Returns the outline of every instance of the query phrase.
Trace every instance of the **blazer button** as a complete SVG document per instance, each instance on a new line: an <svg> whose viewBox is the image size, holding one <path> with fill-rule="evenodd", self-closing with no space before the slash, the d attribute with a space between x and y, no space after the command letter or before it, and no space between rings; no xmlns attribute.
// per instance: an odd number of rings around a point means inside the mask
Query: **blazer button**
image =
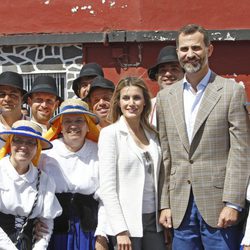
<svg viewBox="0 0 250 250"><path fill-rule="evenodd" d="M191 184L191 181L189 180L186 181L188 182L186 183Z"/></svg>
<svg viewBox="0 0 250 250"><path fill-rule="evenodd" d="M193 164L194 161L193 160L189 160L190 164Z"/></svg>

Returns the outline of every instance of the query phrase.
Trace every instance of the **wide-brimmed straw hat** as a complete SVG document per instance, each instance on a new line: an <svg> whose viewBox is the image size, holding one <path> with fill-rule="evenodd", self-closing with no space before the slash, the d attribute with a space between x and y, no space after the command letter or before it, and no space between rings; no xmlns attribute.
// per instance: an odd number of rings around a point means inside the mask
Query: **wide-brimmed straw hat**
<svg viewBox="0 0 250 250"><path fill-rule="evenodd" d="M86 134L86 138L96 141L98 140L99 132L99 130L96 125L97 124L99 123L99 120L97 116L93 113L89 111L89 107L88 104L80 99L67 99L61 104L59 113L57 115L50 119L49 123L52 125L52 129L54 124L58 124L58 120L62 115L69 114L83 114L86 118L90 119L86 119L89 128L89 132Z"/></svg>
<svg viewBox="0 0 250 250"><path fill-rule="evenodd" d="M86 63L81 69L79 75L79 77L74 80L72 86L72 88L75 94L79 97L79 88L78 84L80 80L82 77L93 76L93 77L100 76L104 77L104 73L101 66L99 64L95 63Z"/></svg>
<svg viewBox="0 0 250 250"><path fill-rule="evenodd" d="M40 140L41 145L42 149L49 149L53 147L53 146L49 141L42 137L42 129L39 125L27 120L19 120L14 123L13 124L11 129L9 130L4 131L0 132L0 138L5 141L7 140L10 135L18 135L30 137Z"/></svg>
<svg viewBox="0 0 250 250"><path fill-rule="evenodd" d="M10 86L11 87L19 89L22 93L22 95L26 94L27 92L23 87L23 79L21 75L15 72L10 71L6 71L0 74L0 85Z"/></svg>
<svg viewBox="0 0 250 250"><path fill-rule="evenodd" d="M57 88L56 81L53 77L49 76L37 76L32 84L31 89L31 90L23 96L23 102L26 103L29 96L31 96L32 93L39 93L39 92L52 94L56 96L59 101L62 102L63 100L63 98L59 96Z"/></svg>
<svg viewBox="0 0 250 250"><path fill-rule="evenodd" d="M160 51L158 55L156 64L150 68L148 70L148 75L150 79L155 80L156 80L156 73L157 75L159 65L161 64L175 62L179 62L175 46L164 46Z"/></svg>

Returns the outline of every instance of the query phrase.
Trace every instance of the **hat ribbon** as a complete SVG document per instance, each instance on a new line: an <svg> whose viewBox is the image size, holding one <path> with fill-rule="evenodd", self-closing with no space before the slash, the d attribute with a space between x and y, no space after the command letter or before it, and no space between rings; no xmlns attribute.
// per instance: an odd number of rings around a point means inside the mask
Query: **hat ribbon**
<svg viewBox="0 0 250 250"><path fill-rule="evenodd" d="M20 126L16 128L12 128L12 130L20 130L30 132L32 132L40 136L41 136L43 135L39 132L30 127L26 126Z"/></svg>
<svg viewBox="0 0 250 250"><path fill-rule="evenodd" d="M88 109L82 106L78 105L68 105L64 107L61 109L61 112L63 112L69 109L73 109L71 108L76 109L77 109L85 111L90 111Z"/></svg>

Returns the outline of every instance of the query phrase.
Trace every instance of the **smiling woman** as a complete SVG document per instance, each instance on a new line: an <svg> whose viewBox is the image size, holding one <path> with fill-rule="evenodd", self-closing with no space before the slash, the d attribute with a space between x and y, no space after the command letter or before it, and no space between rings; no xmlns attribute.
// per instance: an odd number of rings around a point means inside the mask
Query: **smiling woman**
<svg viewBox="0 0 250 250"><path fill-rule="evenodd" d="M54 233L48 249L54 250L55 249L73 250L84 249L95 249L95 238L94 233L97 222L97 216L98 202L92 197L99 185L98 176L98 167L97 146L96 142L98 139L99 131L96 125L99 120L96 115L89 111L88 104L79 99L67 99L61 104L59 113L50 120L51 128L45 136L52 141L53 149L48 151L41 162L46 162L41 167L48 175L52 177L56 184L56 194L63 209L63 214L55 222Z"/></svg>
<svg viewBox="0 0 250 250"><path fill-rule="evenodd" d="M107 215L107 225L104 230L106 234L110 236L110 240L116 249L125 250L149 250L153 249L162 250L166 249L164 241L163 233L158 223L158 182L159 170L161 163L161 155L160 146L158 141L157 134L149 124L148 119L151 107L151 103L148 90L143 80L136 77L127 77L119 82L115 89L111 103L111 107L110 118L114 123L106 127L101 130L98 145L98 154L100 163L100 195L103 202L105 211Z"/></svg>
<svg viewBox="0 0 250 250"><path fill-rule="evenodd" d="M0 132L1 139L5 140L5 145L0 151L0 181L1 185L0 208L0 227L3 231L0 230L0 241L1 249L18 249L22 250L41 249L47 249L49 241L53 228L53 219L61 214L62 211L57 199L55 197L55 184L45 173L36 168L40 157L41 150L51 148L52 144L41 136L42 129L37 125L29 121L21 120L14 123L11 130ZM34 240L34 246L32 246L32 235L34 220L38 218L47 226L47 232L41 240ZM2 236L6 238L3 240Z"/></svg>

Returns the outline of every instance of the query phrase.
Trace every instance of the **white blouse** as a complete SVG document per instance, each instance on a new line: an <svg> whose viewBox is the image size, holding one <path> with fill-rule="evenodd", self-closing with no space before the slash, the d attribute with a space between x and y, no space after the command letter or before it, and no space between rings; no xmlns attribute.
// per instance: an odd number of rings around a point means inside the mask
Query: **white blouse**
<svg viewBox="0 0 250 250"><path fill-rule="evenodd" d="M11 163L8 156L0 160L0 211L6 214L16 215L21 216L27 216L31 210L34 202L37 191L36 186L37 182L38 170L31 162L28 172L22 175L19 175ZM34 249L46 249L52 232L53 226L53 219L61 214L62 209L58 201L55 196L55 186L54 182L50 179L46 173L42 172L40 179L39 192L37 205L36 205L30 218L40 218L40 220L47 224L49 229L49 234L42 239L35 243ZM2 250L2 243L1 248Z"/></svg>
<svg viewBox="0 0 250 250"><path fill-rule="evenodd" d="M76 152L72 152L68 150L64 143L62 138L52 141L53 147L52 149L44 151L44 154L40 160L41 168L55 181L56 185L56 193L70 192L73 193L90 194L94 193L97 189L99 184L98 177L98 163L97 148L97 144L91 141L86 139L84 145L80 150Z"/></svg>

